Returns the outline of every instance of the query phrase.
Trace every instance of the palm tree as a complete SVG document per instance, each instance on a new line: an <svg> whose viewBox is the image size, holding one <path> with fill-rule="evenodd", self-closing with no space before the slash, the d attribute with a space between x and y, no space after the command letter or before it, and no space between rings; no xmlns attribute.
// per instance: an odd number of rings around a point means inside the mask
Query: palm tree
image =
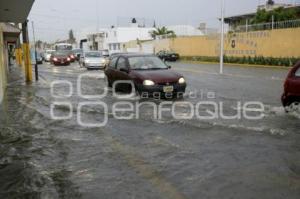
<svg viewBox="0 0 300 199"><path fill-rule="evenodd" d="M155 39L157 36L161 36L166 35L168 37L176 37L176 35L174 31L170 30L169 30L164 26L161 28L155 28L157 29L151 32L151 36Z"/></svg>

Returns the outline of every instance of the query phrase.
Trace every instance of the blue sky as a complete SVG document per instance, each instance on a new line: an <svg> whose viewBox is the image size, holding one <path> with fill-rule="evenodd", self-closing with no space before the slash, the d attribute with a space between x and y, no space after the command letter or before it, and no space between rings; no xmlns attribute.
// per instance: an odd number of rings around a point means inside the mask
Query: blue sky
<svg viewBox="0 0 300 199"><path fill-rule="evenodd" d="M138 17L141 23L144 21L150 25L155 20L157 25L165 25L188 24L196 26L202 22L206 22L208 27L218 27L219 23L217 19L220 15L221 0L133 0L45 0L36 0L30 13L29 20L34 20L37 39L48 41L54 41L57 39L62 39L67 38L67 33L69 29L74 29L76 37L82 37L87 32L95 32L97 28L106 27L113 25L125 25L131 17ZM232 15L255 11L258 4L262 4L266 2L262 0L226 0L226 15ZM300 0L275 0L275 2L286 3L300 3Z"/></svg>

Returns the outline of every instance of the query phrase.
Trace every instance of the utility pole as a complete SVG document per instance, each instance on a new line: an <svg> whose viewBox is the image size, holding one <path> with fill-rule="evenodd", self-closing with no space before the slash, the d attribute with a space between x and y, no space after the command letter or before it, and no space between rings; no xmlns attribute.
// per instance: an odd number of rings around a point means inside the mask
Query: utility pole
<svg viewBox="0 0 300 199"><path fill-rule="evenodd" d="M225 0L221 0L222 4L221 2L221 37L220 41L221 39L220 46L220 74L223 74L224 60L224 56L223 58L224 54L224 17L225 7L224 9L225 5Z"/></svg>
<svg viewBox="0 0 300 199"><path fill-rule="evenodd" d="M34 27L34 23L32 20L32 24L33 38L35 53L35 78L37 82L39 80L38 73L38 66L37 61L38 63L37 56L37 51L36 47L35 32Z"/></svg>
<svg viewBox="0 0 300 199"><path fill-rule="evenodd" d="M100 22L99 13L99 4L98 0L96 0L96 14L97 20L96 33L99 33L99 26Z"/></svg>
<svg viewBox="0 0 300 199"><path fill-rule="evenodd" d="M23 44L24 58L25 74L26 82L30 83L31 81L32 83L32 68L30 56L29 38L28 33L28 20L26 20L26 21L22 23L22 28Z"/></svg>
<svg viewBox="0 0 300 199"><path fill-rule="evenodd" d="M272 27L271 27L273 31L274 27L274 15L272 15Z"/></svg>

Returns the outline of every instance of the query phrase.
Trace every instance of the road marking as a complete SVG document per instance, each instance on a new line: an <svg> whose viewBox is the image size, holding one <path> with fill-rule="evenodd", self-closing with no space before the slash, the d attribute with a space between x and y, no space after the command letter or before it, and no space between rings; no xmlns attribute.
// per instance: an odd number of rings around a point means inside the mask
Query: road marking
<svg viewBox="0 0 300 199"><path fill-rule="evenodd" d="M215 75L220 76L220 74L216 72L208 72L199 70L189 69L176 68L175 70L187 72L197 73L200 74L204 74ZM244 75L234 74L226 73L221 75L224 76L238 77L242 78L257 78L254 76ZM264 78L268 80L279 81L284 81L284 79L282 78L271 76L273 77L268 78Z"/></svg>

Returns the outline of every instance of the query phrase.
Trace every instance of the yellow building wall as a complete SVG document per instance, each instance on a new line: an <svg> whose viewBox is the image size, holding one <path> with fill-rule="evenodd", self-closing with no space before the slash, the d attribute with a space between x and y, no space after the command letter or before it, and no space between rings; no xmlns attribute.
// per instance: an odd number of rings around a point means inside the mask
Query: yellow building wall
<svg viewBox="0 0 300 199"><path fill-rule="evenodd" d="M300 28L295 28L293 29L281 29L269 31L257 31L245 33L233 33L225 35L225 55L238 57L249 56L253 57L253 56L276 57L300 57ZM219 56L220 48L220 40L219 35L212 35L210 36L186 37L180 38L170 39L170 49L176 51L182 56Z"/></svg>
<svg viewBox="0 0 300 199"><path fill-rule="evenodd" d="M225 55L235 57L252 56L250 57L258 56L279 58L282 57L300 57L300 28L294 28L290 29L283 29L264 31L257 31L245 33L233 33L225 35ZM171 39L156 40L152 41L154 48L154 52L157 52L161 50L172 50L178 53L182 56L207 56L212 57L219 56L220 52L220 37L219 33L214 35L186 37L179 37ZM131 47L135 43L130 43Z"/></svg>
<svg viewBox="0 0 300 199"><path fill-rule="evenodd" d="M215 54L216 45L218 45L218 40L215 38L210 38L206 36L196 36L194 37L179 37L174 39L170 39L170 50L172 50L178 53L182 56L215 56L216 52Z"/></svg>

